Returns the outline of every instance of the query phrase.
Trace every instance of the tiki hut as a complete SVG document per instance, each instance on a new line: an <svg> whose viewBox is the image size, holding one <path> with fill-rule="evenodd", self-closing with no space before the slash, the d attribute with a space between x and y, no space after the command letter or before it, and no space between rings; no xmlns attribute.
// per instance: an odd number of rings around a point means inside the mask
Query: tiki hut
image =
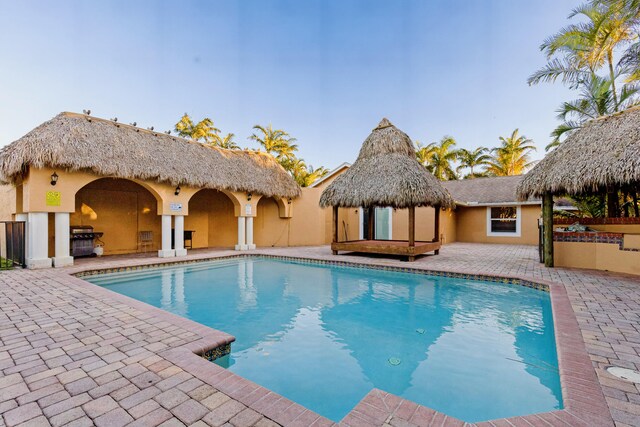
<svg viewBox="0 0 640 427"><path fill-rule="evenodd" d="M6 183L15 183L18 178L28 172L28 167L40 168L47 167L63 168L68 171L83 171L117 178L147 180L176 185L222 190L250 192L271 197L298 197L301 193L299 186L271 155L259 152L221 149L162 133L112 121L74 113L64 112L39 126L21 138L0 150L0 180Z"/></svg>
<svg viewBox="0 0 640 427"><path fill-rule="evenodd" d="M574 195L605 192L618 188L630 188L636 191L640 186L640 106L617 113L592 120L573 133L557 148L548 154L524 177L517 190L519 199L523 200L532 197L543 197L543 215L545 231L544 241L546 265L553 266L553 195Z"/></svg>
<svg viewBox="0 0 640 427"><path fill-rule="evenodd" d="M365 141L354 164L325 189L320 198L320 207L333 206L333 237L332 250L335 255L341 250L406 256L412 262L417 255L432 251L437 254L441 246L437 231L433 242L415 242L415 207L430 206L435 207L435 228L439 228L439 208L454 208L454 201L440 182L417 161L414 146L409 136L395 127L387 119L383 119ZM390 240L386 241L372 239L342 242L338 242L338 211L339 207L348 208L369 208L369 228L373 227L373 213L375 207L409 208L409 241Z"/></svg>

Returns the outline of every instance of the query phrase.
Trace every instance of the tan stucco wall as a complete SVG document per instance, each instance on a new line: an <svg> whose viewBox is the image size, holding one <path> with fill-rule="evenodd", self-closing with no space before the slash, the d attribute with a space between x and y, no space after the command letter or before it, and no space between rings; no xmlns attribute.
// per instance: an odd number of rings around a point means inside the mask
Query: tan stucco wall
<svg viewBox="0 0 640 427"><path fill-rule="evenodd" d="M157 250L160 246L161 233L160 218L157 213L157 205L155 197L144 188L131 181L107 178L92 182L77 192L75 199L75 210L70 216L70 225L92 225L95 231L105 232L103 237L105 254L114 254L136 252L138 248L138 231L153 231L154 245L150 250ZM51 253L54 238L53 215L50 214L49 228Z"/></svg>
<svg viewBox="0 0 640 427"><path fill-rule="evenodd" d="M624 236L624 240L623 247L626 249L640 249L640 233L638 234L625 234Z"/></svg>
<svg viewBox="0 0 640 427"><path fill-rule="evenodd" d="M234 214L234 205L230 198L224 193L214 190L205 189L198 192L193 196L189 202L189 215L185 217L185 222L184 226L185 230L192 230L196 232L193 235L193 248L221 247L233 247L237 242L237 220Z"/></svg>
<svg viewBox="0 0 640 427"><path fill-rule="evenodd" d="M620 250L618 245L614 244L578 242L554 242L554 262L557 267L585 268L640 275L640 252L634 251L626 251Z"/></svg>
<svg viewBox="0 0 640 427"><path fill-rule="evenodd" d="M519 244L534 245L538 244L538 230L537 221L541 214L541 207L538 205L523 205L521 208L521 233L520 237L500 236L487 236L487 207L465 207L459 206L456 210L455 214L456 218L456 237L458 242L489 243L512 244Z"/></svg>
<svg viewBox="0 0 640 427"><path fill-rule="evenodd" d="M0 185L0 221L9 221L13 219L13 215L16 211L16 187L12 185Z"/></svg>

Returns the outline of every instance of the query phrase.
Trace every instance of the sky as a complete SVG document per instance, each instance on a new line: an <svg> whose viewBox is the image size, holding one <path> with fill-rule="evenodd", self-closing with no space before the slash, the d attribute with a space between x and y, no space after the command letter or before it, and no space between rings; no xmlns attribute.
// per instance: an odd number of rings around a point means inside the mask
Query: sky
<svg viewBox="0 0 640 427"><path fill-rule="evenodd" d="M355 160L362 142L384 116L420 143L439 141L445 134L455 137L459 148L492 147L517 128L539 146L534 158L542 158L551 131L558 124L555 111L561 103L576 96L558 83L527 86L527 77L547 62L538 45L569 22L567 16L580 0L377 0L99 1L0 0L0 147L10 143L62 111L91 110L93 115L162 130L171 130L185 111L198 120L209 116L223 133L233 132L240 147L257 147L249 138L254 124L271 124L298 139L299 155L309 164L331 168Z"/></svg>

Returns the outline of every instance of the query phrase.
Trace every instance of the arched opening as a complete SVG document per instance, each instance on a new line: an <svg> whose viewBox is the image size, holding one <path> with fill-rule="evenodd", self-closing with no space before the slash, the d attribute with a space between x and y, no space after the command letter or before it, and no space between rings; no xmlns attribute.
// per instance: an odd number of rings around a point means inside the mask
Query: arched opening
<svg viewBox="0 0 640 427"><path fill-rule="evenodd" d="M75 212L70 214L70 225L92 226L95 231L104 233L101 239L104 243L104 254L120 254L133 253L143 250L150 252L156 251L160 248L161 236L161 220L157 211L158 201L155 195L138 183L126 179L114 178L101 178L87 184L78 191L75 196ZM140 243L140 232L150 232L150 240L142 249Z"/></svg>
<svg viewBox="0 0 640 427"><path fill-rule="evenodd" d="M256 215L254 219L254 241L257 247L288 246L289 240L290 223L289 219L280 217L280 208L277 200L271 197L262 197L257 204Z"/></svg>
<svg viewBox="0 0 640 427"><path fill-rule="evenodd" d="M185 218L184 229L193 231L193 248L232 247L237 243L237 220L234 213L234 205L229 196L220 191L209 189L203 189L194 194L189 202L189 214Z"/></svg>

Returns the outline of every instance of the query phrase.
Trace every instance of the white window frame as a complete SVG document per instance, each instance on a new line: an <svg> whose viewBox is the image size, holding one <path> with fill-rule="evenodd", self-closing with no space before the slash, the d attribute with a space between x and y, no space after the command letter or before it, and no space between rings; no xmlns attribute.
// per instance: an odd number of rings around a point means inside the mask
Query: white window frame
<svg viewBox="0 0 640 427"><path fill-rule="evenodd" d="M363 209L358 207L359 221L359 240L363 240L364 236L364 224ZM378 209L387 209L389 212L389 222L388 226L389 238L388 240L393 240L392 232L393 228L393 208L389 207L384 208L375 208ZM374 228L374 235L375 233L375 226Z"/></svg>
<svg viewBox="0 0 640 427"><path fill-rule="evenodd" d="M486 215L487 219L486 224L486 232L487 236L494 237L521 237L521 224L522 220L521 211L521 205L495 205L493 206L487 206L486 211ZM492 220L491 215L491 208L505 208L507 207L516 207L516 231L512 233L513 232L492 232L491 229Z"/></svg>

